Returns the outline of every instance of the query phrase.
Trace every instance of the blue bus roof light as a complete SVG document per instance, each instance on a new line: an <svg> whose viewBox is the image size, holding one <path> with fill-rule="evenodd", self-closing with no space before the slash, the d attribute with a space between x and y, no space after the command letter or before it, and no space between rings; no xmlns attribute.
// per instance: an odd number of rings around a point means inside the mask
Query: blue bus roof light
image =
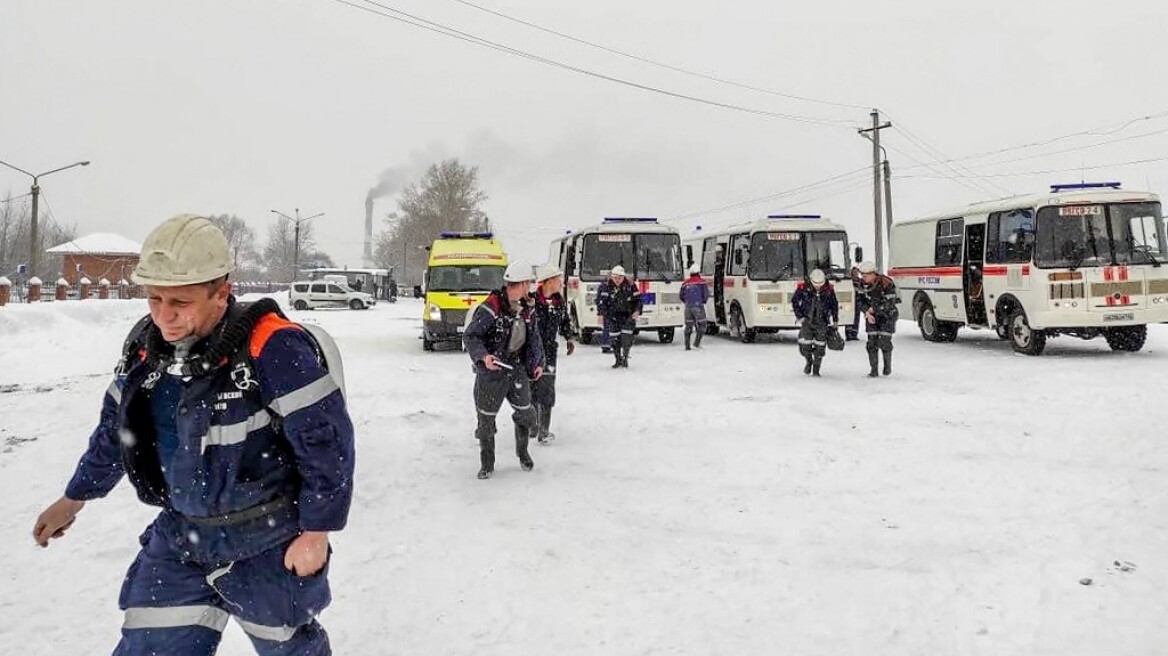
<svg viewBox="0 0 1168 656"><path fill-rule="evenodd" d="M777 214L767 216L768 219L799 219L818 220L822 219L822 215L793 215Z"/></svg>
<svg viewBox="0 0 1168 656"><path fill-rule="evenodd" d="M659 220L655 217L604 217L604 223L657 223Z"/></svg>
<svg viewBox="0 0 1168 656"><path fill-rule="evenodd" d="M1056 193L1064 191L1075 190L1104 189L1111 189L1120 190L1122 182L1109 182L1091 183L1083 182L1081 183L1059 184L1051 185L1052 192Z"/></svg>
<svg viewBox="0 0 1168 656"><path fill-rule="evenodd" d="M490 239L493 237L493 233L489 232L440 232L440 238L445 239Z"/></svg>

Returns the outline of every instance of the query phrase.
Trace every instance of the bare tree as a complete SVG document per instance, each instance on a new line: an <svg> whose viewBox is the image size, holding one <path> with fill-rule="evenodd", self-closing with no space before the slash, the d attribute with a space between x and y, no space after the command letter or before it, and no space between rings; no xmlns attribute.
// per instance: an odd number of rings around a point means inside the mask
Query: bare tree
<svg viewBox="0 0 1168 656"><path fill-rule="evenodd" d="M14 198L9 193L4 199L0 199L0 275L10 275L17 270L18 265L28 263L30 250L31 220L31 211L28 201L20 197ZM45 249L76 239L76 226L61 226L50 216L41 216L40 242L38 246L42 253ZM41 263L38 271L28 273L29 278L34 275L46 280L55 280L61 273L61 257L53 257L41 258Z"/></svg>
<svg viewBox="0 0 1168 656"><path fill-rule="evenodd" d="M261 255L267 278L272 281L290 281L297 274L295 261L296 253L296 233L294 221L281 215L268 229L267 239ZM333 266L333 260L329 255L318 250L316 246L313 225L309 222L301 222L299 233L299 248L300 266L311 264L318 264L322 266Z"/></svg>
<svg viewBox="0 0 1168 656"><path fill-rule="evenodd" d="M209 216L209 221L218 227L225 235L232 251L236 271L241 272L252 268L259 259L256 233L243 219L235 215L222 214Z"/></svg>
<svg viewBox="0 0 1168 656"><path fill-rule="evenodd" d="M457 159L449 159L430 166L420 180L406 187L398 200L399 212L389 214L386 219L387 229L380 233L376 240L374 257L379 266L393 269L400 284L418 284L426 265L426 256L418 249L430 244L442 231L481 231L489 229L489 219L481 206L489 197L479 186L478 168L465 166Z"/></svg>

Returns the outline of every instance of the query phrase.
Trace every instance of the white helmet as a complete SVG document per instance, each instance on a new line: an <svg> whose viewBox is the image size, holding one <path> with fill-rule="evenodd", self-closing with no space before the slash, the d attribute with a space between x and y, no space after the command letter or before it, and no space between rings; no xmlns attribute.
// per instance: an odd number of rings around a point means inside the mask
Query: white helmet
<svg viewBox="0 0 1168 656"><path fill-rule="evenodd" d="M520 261L509 263L504 273L504 281L508 283L515 283L530 282L534 281L535 277L533 273L533 269L531 265Z"/></svg>
<svg viewBox="0 0 1168 656"><path fill-rule="evenodd" d="M858 264L858 269L861 274L869 274L876 273L876 266L874 262L870 261L865 261Z"/></svg>
<svg viewBox="0 0 1168 656"><path fill-rule="evenodd" d="M544 264L536 268L536 273L535 277L536 281L541 283L547 280L561 276L563 273L557 266L550 264Z"/></svg>
<svg viewBox="0 0 1168 656"><path fill-rule="evenodd" d="M810 281L813 286L822 286L826 281L826 276L823 271L819 269L816 269L811 272L810 277Z"/></svg>
<svg viewBox="0 0 1168 656"><path fill-rule="evenodd" d="M626 272L623 266L617 265L612 268L610 272L610 276L615 276L626 277Z"/></svg>
<svg viewBox="0 0 1168 656"><path fill-rule="evenodd" d="M173 287L209 282L227 275L233 271L234 263L226 237L217 227L205 218L190 213L173 217L161 224L148 235L143 245L139 261L131 275L133 282L142 285Z"/></svg>
<svg viewBox="0 0 1168 656"><path fill-rule="evenodd" d="M689 275L698 275L701 270L700 264L694 263L689 267L688 271Z"/></svg>

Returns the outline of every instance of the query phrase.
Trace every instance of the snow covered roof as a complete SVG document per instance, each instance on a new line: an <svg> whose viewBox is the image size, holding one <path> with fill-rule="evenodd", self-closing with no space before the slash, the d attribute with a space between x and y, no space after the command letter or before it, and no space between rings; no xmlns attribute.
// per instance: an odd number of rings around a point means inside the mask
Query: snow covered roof
<svg viewBox="0 0 1168 656"><path fill-rule="evenodd" d="M89 254L122 255L140 255L142 245L115 233L94 233L46 250L48 253L63 254L76 254L80 253Z"/></svg>

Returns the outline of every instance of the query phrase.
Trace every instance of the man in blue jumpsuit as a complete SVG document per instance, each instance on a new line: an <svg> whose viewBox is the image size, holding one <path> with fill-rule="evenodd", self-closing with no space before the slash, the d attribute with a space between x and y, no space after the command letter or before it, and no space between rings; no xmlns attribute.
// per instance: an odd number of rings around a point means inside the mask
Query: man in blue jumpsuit
<svg viewBox="0 0 1168 656"><path fill-rule="evenodd" d="M328 636L315 618L331 601L328 581L329 533L345 527L352 497L354 462L353 430L342 393L316 341L301 327L284 319L270 300L244 306L235 302L228 279L234 264L225 236L205 218L183 214L162 224L148 236L132 280L146 287L151 312L132 332L103 403L100 421L62 497L37 518L33 537L42 547L63 536L87 501L104 497L127 475L141 500L162 510L140 538L141 550L124 579L119 601L125 617L115 656L207 656L215 653L228 618L236 619L260 655L330 655Z"/></svg>

